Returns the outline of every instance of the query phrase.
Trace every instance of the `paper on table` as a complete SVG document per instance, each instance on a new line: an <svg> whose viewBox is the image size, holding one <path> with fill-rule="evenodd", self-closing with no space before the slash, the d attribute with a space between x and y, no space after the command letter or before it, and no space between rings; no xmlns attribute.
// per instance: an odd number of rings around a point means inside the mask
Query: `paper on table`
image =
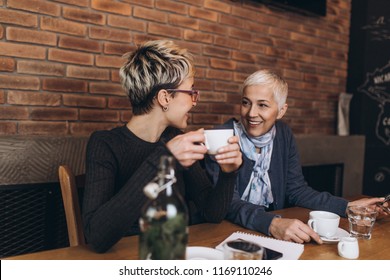
<svg viewBox="0 0 390 280"><path fill-rule="evenodd" d="M241 239L259 244L270 249L283 253L281 260L296 260L300 257L304 250L304 245L287 241L279 240L272 238L251 234L246 233L237 231L233 233L217 246L216 245L216 249L223 251L223 244L227 242L232 240Z"/></svg>

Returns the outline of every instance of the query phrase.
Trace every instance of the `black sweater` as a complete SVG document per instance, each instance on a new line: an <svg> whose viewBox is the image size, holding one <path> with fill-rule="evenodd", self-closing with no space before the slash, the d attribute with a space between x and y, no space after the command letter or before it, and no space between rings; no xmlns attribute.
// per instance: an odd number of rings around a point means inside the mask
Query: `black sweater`
<svg viewBox="0 0 390 280"><path fill-rule="evenodd" d="M171 154L164 144L182 131L172 128L166 128L159 142L153 143L147 142L134 135L125 125L108 131L98 131L92 134L88 142L86 162L86 183L83 204L83 218L85 234L88 243L98 252L105 252L124 236L138 234L139 230L138 223L142 207L147 199L143 193L143 187L156 176L161 155ZM177 180L176 187L187 202L192 200L206 222L219 222L225 217L231 201L236 177L236 173L221 173L220 179L214 189L205 171L198 161L189 168L185 168L176 162L176 174Z"/></svg>

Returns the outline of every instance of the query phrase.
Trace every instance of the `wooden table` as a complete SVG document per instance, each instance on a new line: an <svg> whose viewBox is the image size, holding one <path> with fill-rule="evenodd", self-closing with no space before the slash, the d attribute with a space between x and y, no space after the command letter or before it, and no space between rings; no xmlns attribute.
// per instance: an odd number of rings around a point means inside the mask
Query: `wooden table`
<svg viewBox="0 0 390 280"><path fill-rule="evenodd" d="M138 236L123 237L117 244L107 252L103 254L94 253L88 246L83 246L69 247L16 256L7 258L7 259L22 260L42 259L73 260L81 259L98 260L107 259L111 260L134 259L138 259ZM234 231L241 231L254 234L260 234L254 231L248 230L240 226L231 223L226 220L219 224L212 224L208 223L190 226L189 237L189 246L204 246L214 248ZM390 260L390 217L384 218L375 222L371 240L359 240L359 244L360 254L359 259L373 259ZM333 260L342 259L337 252L337 243L319 245L313 242L305 244L304 251L300 258L303 260ZM307 223L310 209L295 207L274 211L286 218L297 218ZM342 218L340 222L340 227L348 231L348 219Z"/></svg>

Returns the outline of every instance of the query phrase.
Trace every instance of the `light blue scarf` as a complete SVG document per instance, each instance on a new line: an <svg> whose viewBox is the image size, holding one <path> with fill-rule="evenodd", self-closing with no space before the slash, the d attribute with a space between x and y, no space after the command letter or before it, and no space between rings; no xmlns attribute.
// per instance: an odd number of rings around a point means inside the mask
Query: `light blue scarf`
<svg viewBox="0 0 390 280"><path fill-rule="evenodd" d="M268 173L268 170L270 165L273 146L273 142L276 132L275 124L270 130L270 131L263 135L258 137L249 137L244 126L239 122L234 122L234 128L235 134L239 136L241 149L247 157L255 162L249 182L241 198L242 199L257 205L261 205L267 207L273 202L273 197L271 189L271 185ZM261 149L261 153L256 153L256 147Z"/></svg>

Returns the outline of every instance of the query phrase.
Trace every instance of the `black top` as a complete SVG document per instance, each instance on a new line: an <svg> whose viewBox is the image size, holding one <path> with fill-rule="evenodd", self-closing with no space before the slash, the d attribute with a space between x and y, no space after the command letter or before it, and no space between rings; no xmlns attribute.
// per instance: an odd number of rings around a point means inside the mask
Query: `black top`
<svg viewBox="0 0 390 280"><path fill-rule="evenodd" d="M139 234L138 224L142 206L146 203L147 199L143 192L143 187L157 175L160 156L170 154L164 143L183 132L177 129L169 127L165 130L158 142L154 143L147 142L139 138L125 126L106 131L97 131L92 134L88 143L86 161L86 182L83 205L83 218L85 235L88 243L98 252L105 252L125 235ZM206 222L220 222L225 217L231 201L236 177L236 173L221 173L220 179L214 188L201 164L197 162L188 168L184 168L177 161L176 166L176 176L177 180L176 187L187 202L192 201L197 207Z"/></svg>

